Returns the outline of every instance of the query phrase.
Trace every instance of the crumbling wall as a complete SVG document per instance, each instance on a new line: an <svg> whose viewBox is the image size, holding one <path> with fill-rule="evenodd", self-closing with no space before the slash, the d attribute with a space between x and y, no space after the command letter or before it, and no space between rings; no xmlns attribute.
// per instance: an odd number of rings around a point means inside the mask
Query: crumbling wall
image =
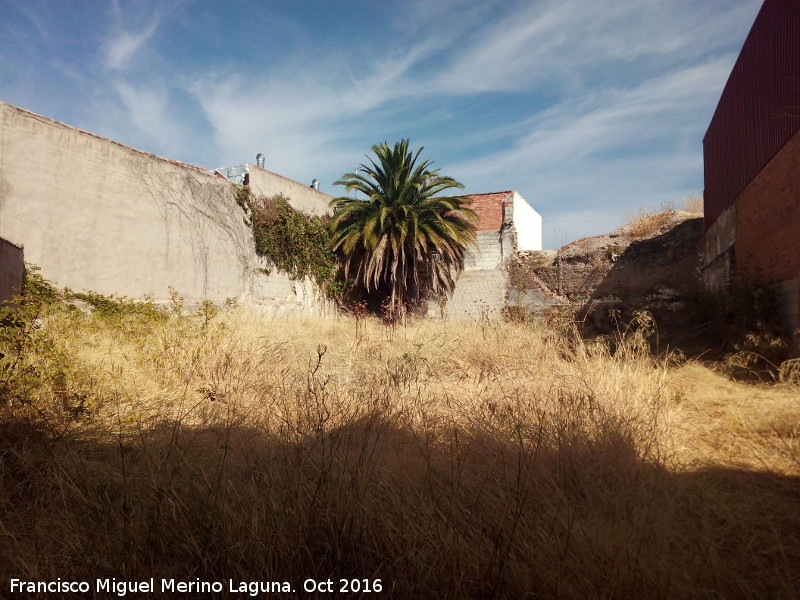
<svg viewBox="0 0 800 600"><path fill-rule="evenodd" d="M527 250L541 248L541 216L514 190L494 193L471 195L471 208L478 215L476 247L470 249L465 261L465 271L457 282L453 296L447 304L446 311L449 316L467 316L475 318L494 317L501 315L508 302L508 275L504 267L508 261L513 258L520 249ZM539 296L523 293L517 300L527 302Z"/></svg>
<svg viewBox="0 0 800 600"><path fill-rule="evenodd" d="M703 230L702 218L680 211L668 211L622 227L608 234L580 239L554 251L522 252L508 263L512 299L516 298L531 310L535 310L537 302L546 305L563 302L589 306L596 303L618 303L645 308L663 304L696 285L699 280L700 252Z"/></svg>

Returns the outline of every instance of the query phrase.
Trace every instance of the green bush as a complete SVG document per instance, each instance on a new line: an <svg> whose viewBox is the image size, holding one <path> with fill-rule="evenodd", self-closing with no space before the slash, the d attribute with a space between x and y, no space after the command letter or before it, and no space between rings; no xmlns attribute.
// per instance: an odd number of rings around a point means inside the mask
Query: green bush
<svg viewBox="0 0 800 600"><path fill-rule="evenodd" d="M64 292L64 300L69 301L79 300L90 306L95 314L107 318L129 316L137 316L159 320L163 320L169 315L166 308L155 303L152 298L148 296L141 300L130 299L124 296L105 295L89 290L77 293L67 289Z"/></svg>
<svg viewBox="0 0 800 600"><path fill-rule="evenodd" d="M32 264L26 264L23 276L21 295L19 299L21 304L38 304L48 305L53 304L63 299L61 292L49 281L42 276L40 272L40 267Z"/></svg>
<svg viewBox="0 0 800 600"><path fill-rule="evenodd" d="M257 254L265 258L269 266L285 273L293 280L311 279L322 291L331 296L336 296L341 290L341 282L337 280L337 264L335 256L329 249L328 225L325 219L317 216L309 216L291 207L286 197L280 195L269 198L257 198L249 201L249 216L254 235Z"/></svg>

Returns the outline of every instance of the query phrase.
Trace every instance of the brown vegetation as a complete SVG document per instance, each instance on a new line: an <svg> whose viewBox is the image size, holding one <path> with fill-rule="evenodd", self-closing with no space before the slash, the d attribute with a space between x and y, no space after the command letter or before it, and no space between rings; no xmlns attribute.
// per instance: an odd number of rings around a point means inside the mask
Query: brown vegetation
<svg viewBox="0 0 800 600"><path fill-rule="evenodd" d="M631 225L628 232L635 237L645 237L654 234L669 218L668 213L676 211L686 212L694 216L702 216L704 212L704 204L702 194L686 196L677 203L673 201L663 201L658 209L648 207L643 204L634 210L625 211L624 225Z"/></svg>
<svg viewBox="0 0 800 600"><path fill-rule="evenodd" d="M677 356L653 356L644 338L649 322L642 317L614 340L583 341L565 324L422 322L390 329L372 319L340 320L265 319L243 308L218 311L206 306L197 315L168 314L131 304L121 311L88 312L57 303L37 310L40 321L7 325L0 439L0 569L4 587L12 577L28 580L167 577L189 580L289 581L299 593L305 578L382 579L382 597L519 598L692 598L797 597L800 560L800 412L797 386L742 386Z"/></svg>

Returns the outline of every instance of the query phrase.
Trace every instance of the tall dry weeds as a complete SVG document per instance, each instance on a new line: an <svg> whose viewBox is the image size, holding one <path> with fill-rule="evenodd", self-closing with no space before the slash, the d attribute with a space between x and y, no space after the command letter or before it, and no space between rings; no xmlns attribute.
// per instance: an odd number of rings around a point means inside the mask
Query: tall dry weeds
<svg viewBox="0 0 800 600"><path fill-rule="evenodd" d="M9 381L0 424L0 570L6 594L9 578L70 580L167 578L291 582L301 598L304 579L381 579L385 598L691 598L798 597L800 522L798 484L797 412L778 389L771 416L750 429L744 417L731 426L723 399L703 402L703 378L669 356L652 356L639 321L613 341L583 341L570 330L527 324L422 321L390 329L372 320L265 319L245 309L201 317L111 319L55 306L44 311L23 360L36 377ZM734 460L742 448L726 451L726 444L760 448L761 468ZM743 404L735 409L757 416L759 407ZM782 439L765 429L769 423L781 425Z"/></svg>
<svg viewBox="0 0 800 600"><path fill-rule="evenodd" d="M623 224L628 226L628 232L635 237L649 237L658 231L670 218L673 212L678 210L700 216L704 213L703 197L700 193L683 197L679 202L671 201L662 201L658 209L641 203L636 209L626 209L623 220Z"/></svg>

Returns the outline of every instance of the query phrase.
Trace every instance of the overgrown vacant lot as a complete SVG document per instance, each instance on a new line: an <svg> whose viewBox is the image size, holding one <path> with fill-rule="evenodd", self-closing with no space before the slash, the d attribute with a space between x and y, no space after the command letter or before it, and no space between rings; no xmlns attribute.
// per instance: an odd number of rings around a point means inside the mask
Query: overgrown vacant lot
<svg viewBox="0 0 800 600"><path fill-rule="evenodd" d="M300 597L304 579L381 579L384 591L374 597L421 598L797 598L800 590L800 390L787 384L755 386L735 383L697 363L651 353L636 323L615 340L581 341L566 329L537 325L424 321L392 329L370 320L267 319L245 309L180 316L136 305L90 313L57 303L37 311L40 319L5 325L0 434L0 562L4 595L11 577L30 581L167 578L190 580L290 581Z"/></svg>

